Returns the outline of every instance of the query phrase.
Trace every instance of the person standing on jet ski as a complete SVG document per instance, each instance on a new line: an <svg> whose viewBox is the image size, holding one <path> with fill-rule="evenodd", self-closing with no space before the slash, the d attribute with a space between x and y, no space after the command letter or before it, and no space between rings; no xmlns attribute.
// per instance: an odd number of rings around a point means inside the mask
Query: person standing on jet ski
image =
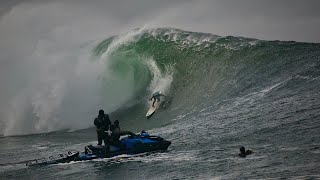
<svg viewBox="0 0 320 180"><path fill-rule="evenodd" d="M121 131L119 124L119 121L117 120L115 120L113 125L110 126L110 130L112 133L111 132L110 144L111 144L120 148L120 149L124 149L125 148L124 146L119 139L120 139L120 136L125 135L129 135L134 136L135 134L129 131Z"/></svg>
<svg viewBox="0 0 320 180"><path fill-rule="evenodd" d="M94 124L96 127L98 139L98 145L102 145L102 139L107 147L109 145L109 141L108 134L105 132L109 130L111 123L110 119L108 114L104 114L104 112L103 110L99 110L99 114L97 118L95 118L94 123Z"/></svg>
<svg viewBox="0 0 320 180"><path fill-rule="evenodd" d="M157 103L158 102L160 101L160 97L162 96L166 97L165 96L162 92L163 91L155 91L157 92L153 93L152 97L150 98L150 102L153 98L154 100L152 104L152 107L155 107L154 104L157 99Z"/></svg>

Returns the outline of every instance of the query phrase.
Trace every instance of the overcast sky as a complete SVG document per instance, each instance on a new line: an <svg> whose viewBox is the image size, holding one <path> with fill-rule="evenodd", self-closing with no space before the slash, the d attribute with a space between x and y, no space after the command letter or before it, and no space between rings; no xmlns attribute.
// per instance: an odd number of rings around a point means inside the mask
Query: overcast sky
<svg viewBox="0 0 320 180"><path fill-rule="evenodd" d="M121 31L128 31L132 28L141 27L145 25L169 26L187 30L206 32L221 35L230 35L272 40L289 40L313 42L320 42L320 1L316 0L214 0L210 1L198 0L175 0L177 1L168 0L84 0L0 0L0 16L4 16L9 13L13 16L17 14L14 20L16 22L19 15L26 16L20 11L30 11L32 7L39 9L39 13L31 14L40 21L48 21L62 13L70 19L75 18L80 15L84 21L93 21L95 20L85 17L94 14L99 17L96 21L100 21L104 17L113 23L115 28L105 29L106 33L116 33L121 26ZM46 5L53 8L57 14L52 14L48 16L43 16L44 11L40 12L41 8L45 9ZM52 4L60 4L60 6L55 6ZM18 10L13 9L18 6ZM5 20L10 22L10 19Z"/></svg>

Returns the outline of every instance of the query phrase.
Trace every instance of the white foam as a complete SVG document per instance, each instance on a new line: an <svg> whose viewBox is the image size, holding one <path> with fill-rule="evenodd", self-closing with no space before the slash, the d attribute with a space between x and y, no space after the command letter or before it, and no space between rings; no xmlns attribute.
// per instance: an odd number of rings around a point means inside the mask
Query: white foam
<svg viewBox="0 0 320 180"><path fill-rule="evenodd" d="M152 93L156 91L161 91L165 94L168 94L169 92L170 87L173 80L173 70L171 66L167 66L166 69L167 70L163 73L161 72L159 67L157 66L155 61L151 58L149 58L148 62L147 60L147 65L152 73L153 75L152 81L151 82L149 86L149 90L151 94Z"/></svg>
<svg viewBox="0 0 320 180"><path fill-rule="evenodd" d="M109 55L122 45L127 44L136 40L145 32L145 28L141 28L137 30L133 30L123 34L121 34L115 37L111 43L108 47L107 49L101 56L102 59L106 59Z"/></svg>

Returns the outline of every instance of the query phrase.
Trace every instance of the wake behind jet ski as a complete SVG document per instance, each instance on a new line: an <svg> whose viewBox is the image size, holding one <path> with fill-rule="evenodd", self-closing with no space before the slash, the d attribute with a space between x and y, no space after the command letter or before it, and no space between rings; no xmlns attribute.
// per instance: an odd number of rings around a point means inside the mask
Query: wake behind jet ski
<svg viewBox="0 0 320 180"><path fill-rule="evenodd" d="M84 152L69 152L66 154L60 154L59 156L55 157L52 156L48 158L42 158L29 161L26 164L27 166L46 165L50 164L67 163L71 161L81 161L94 159L101 158L108 158L124 154L132 155L141 153L148 152L162 151L167 150L171 142L163 139L162 137L149 135L147 132L142 131L140 134L135 135L131 135L123 138L119 141L123 144L123 148L113 145L106 146L100 145L95 146L91 145L85 146ZM106 148L109 147L109 149Z"/></svg>

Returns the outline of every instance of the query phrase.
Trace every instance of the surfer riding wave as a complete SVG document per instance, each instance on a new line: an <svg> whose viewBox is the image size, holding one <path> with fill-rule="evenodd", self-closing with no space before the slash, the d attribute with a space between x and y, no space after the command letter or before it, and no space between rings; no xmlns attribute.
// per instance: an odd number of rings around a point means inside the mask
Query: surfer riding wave
<svg viewBox="0 0 320 180"><path fill-rule="evenodd" d="M150 99L150 101L153 99L152 107L155 107L154 104L156 101L156 99L158 103L160 101L160 97L162 96L166 97L165 96L162 92L163 91L156 91L156 93L155 91Z"/></svg>

